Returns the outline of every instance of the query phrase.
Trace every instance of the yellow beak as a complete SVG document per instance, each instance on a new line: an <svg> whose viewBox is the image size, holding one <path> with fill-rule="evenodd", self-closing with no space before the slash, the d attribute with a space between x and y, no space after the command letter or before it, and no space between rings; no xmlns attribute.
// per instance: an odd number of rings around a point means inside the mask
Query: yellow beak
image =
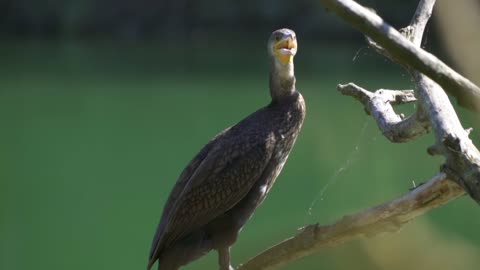
<svg viewBox="0 0 480 270"><path fill-rule="evenodd" d="M274 50L276 54L279 59L284 65L289 63L293 61L293 57L296 53L297 49L297 41L291 37L287 36L279 41L274 45Z"/></svg>

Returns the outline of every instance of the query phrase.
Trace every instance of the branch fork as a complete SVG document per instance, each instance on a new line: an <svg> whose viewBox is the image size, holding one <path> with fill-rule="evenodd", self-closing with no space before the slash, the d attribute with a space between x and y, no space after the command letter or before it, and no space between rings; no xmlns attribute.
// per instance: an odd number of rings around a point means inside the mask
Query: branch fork
<svg viewBox="0 0 480 270"><path fill-rule="evenodd" d="M407 142L427 133L430 128L429 122L427 121L417 113L407 118L402 114L398 114L393 110L393 105L399 105L414 102L416 101L413 90L393 90L379 89L373 93L353 83L349 83L344 85L338 85L337 90L344 95L353 97L359 101L364 105L365 111L375 119L383 135L392 142L398 143L403 142Z"/></svg>

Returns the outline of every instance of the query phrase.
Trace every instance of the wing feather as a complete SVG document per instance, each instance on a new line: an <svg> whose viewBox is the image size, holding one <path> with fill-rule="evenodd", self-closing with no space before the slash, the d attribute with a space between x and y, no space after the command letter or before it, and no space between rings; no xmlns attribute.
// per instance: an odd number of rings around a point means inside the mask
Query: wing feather
<svg viewBox="0 0 480 270"><path fill-rule="evenodd" d="M271 157L272 149L273 145L269 145L264 143L253 145L243 151L238 152L225 158L224 150L207 157L193 176L178 202L177 206L171 221L167 229L167 234L164 240L165 247L169 245L197 228L201 227L210 221L229 210L245 197L255 183L261 176Z"/></svg>
<svg viewBox="0 0 480 270"><path fill-rule="evenodd" d="M157 258L159 251L161 248L161 239L164 232L169 219L168 216L170 216L176 202L182 193L184 189L191 177L195 172L200 165L207 156L209 152L219 137L227 131L227 130L221 133L216 136L200 150L198 154L192 159L182 172L178 178L176 183L173 188L170 194L164 207L162 215L153 240L150 251L148 270L149 270Z"/></svg>
<svg viewBox="0 0 480 270"><path fill-rule="evenodd" d="M275 143L273 134L262 138L254 137L237 140L233 138L219 140L227 131L218 135L208 144L199 153L182 172L165 206L164 211L153 242L150 256L149 269L160 254L162 249L167 248L177 240L229 210L245 196L263 172L271 157Z"/></svg>

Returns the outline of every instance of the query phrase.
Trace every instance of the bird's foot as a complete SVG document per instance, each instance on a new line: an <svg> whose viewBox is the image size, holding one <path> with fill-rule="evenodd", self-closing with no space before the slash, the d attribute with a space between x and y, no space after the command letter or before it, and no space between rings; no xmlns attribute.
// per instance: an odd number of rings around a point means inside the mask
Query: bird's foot
<svg viewBox="0 0 480 270"><path fill-rule="evenodd" d="M218 250L219 256L219 262L220 270L234 270L230 263L230 249L231 248L227 247Z"/></svg>
<svg viewBox="0 0 480 270"><path fill-rule="evenodd" d="M235 270L235 268L230 265L220 265L220 269L218 270Z"/></svg>

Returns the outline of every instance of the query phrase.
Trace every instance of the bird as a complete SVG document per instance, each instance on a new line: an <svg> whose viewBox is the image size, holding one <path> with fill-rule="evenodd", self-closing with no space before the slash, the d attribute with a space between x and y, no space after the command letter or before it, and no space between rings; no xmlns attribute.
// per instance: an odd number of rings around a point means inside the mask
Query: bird
<svg viewBox="0 0 480 270"><path fill-rule="evenodd" d="M268 53L271 61L269 79L270 103L251 114L236 124L224 130L211 139L187 165L178 178L165 204L151 247L147 269L148 270L158 261L158 270L176 270L213 250L218 252L219 270L232 270L230 255L230 249L236 240L240 231L253 214L255 210L264 200L282 169L293 147L304 121L306 111L304 99L297 90L293 59L297 52L297 41L295 32L285 27L272 32L267 44Z"/></svg>

